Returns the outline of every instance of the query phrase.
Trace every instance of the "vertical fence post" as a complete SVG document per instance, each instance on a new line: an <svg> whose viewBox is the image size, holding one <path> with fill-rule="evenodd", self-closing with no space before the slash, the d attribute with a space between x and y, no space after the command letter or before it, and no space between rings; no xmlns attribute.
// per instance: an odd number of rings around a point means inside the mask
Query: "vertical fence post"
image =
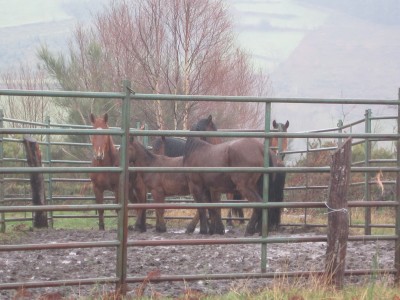
<svg viewBox="0 0 400 300"><path fill-rule="evenodd" d="M364 201L369 201L371 200L371 196L370 181L371 176L369 172L365 172L364 194ZM371 235L371 208L366 206L365 211L365 222L364 229L365 235ZM369 139L366 139L365 142L365 167L369 167L371 158L371 143ZM371 133L371 116L372 114L370 109L367 109L365 113L365 133Z"/></svg>
<svg viewBox="0 0 400 300"><path fill-rule="evenodd" d="M129 167L127 151L127 147L129 140L130 100L131 89L129 81L125 80L123 84L125 95L122 99L122 120L121 125L124 132L121 139L121 147L120 156L121 154L120 164L122 171L120 176L119 193L120 197L119 202L121 204L121 208L118 213L118 235L119 245L117 248L117 266L116 270L118 281L116 288L117 292L122 295L126 295L127 289L127 285L126 281L127 275L127 253L128 219L128 203L127 199L129 191L128 190L129 172L128 167Z"/></svg>
<svg viewBox="0 0 400 300"><path fill-rule="evenodd" d="M266 238L268 234L268 209L264 208L262 210L262 224L261 233L263 238ZM269 192L269 173L263 173L263 202L266 203L270 200L268 198ZM267 260L267 244L262 242L261 249L261 272L266 272ZM265 110L265 133L270 133L270 123L271 103L266 101ZM265 137L264 142L264 167L267 168L269 167L269 153L270 139Z"/></svg>
<svg viewBox="0 0 400 300"><path fill-rule="evenodd" d="M46 134L46 156L48 163L48 167L51 167L51 159L52 161L51 152L51 143L50 134ZM48 173L47 178L48 176L48 194L47 192L48 198L48 204L52 205L53 204L52 195L52 173ZM49 211L49 227L53 229L53 221L54 223L53 215L53 211ZM45 120L48 129L49 127L49 130L51 126L50 123L50 118L48 115Z"/></svg>
<svg viewBox="0 0 400 300"><path fill-rule="evenodd" d="M342 288L345 271L345 264L347 247L347 243L349 232L348 207L347 200L347 193L350 179L351 159L351 151L352 141L349 137L342 146L338 148L332 156L332 160L328 195L328 223L327 244L325 268L326 283L333 284L338 288Z"/></svg>
<svg viewBox="0 0 400 300"><path fill-rule="evenodd" d="M0 174L0 202L2 206L4 203L4 194L5 196L4 189L4 174ZM4 148L3 150L4 145L3 134L1 134L0 137L0 166L3 167L4 165L3 158L4 160ZM5 213L3 211L0 215L0 233L4 233L6 229L5 217ZM0 128L3 128L4 124L3 125L4 114L2 109L0 109Z"/></svg>
<svg viewBox="0 0 400 300"><path fill-rule="evenodd" d="M309 200L309 174L311 173L306 172L305 175L305 200L302 201L307 201L308 198ZM310 165L309 150L310 152L310 141L308 137L306 140L306 166L309 167ZM307 222L308 212L307 208L304 208L304 226L307 226Z"/></svg>
<svg viewBox="0 0 400 300"><path fill-rule="evenodd" d="M400 170L396 174L396 199L398 203L396 207L396 219L395 223L396 223L395 233L397 237L395 244L395 260L394 264L397 271L396 272L395 282L398 284L400 283ZM400 89L399 87L398 96L399 101L397 109L398 113L397 118L397 134L400 134ZM400 168L400 139L397 139L397 167Z"/></svg>

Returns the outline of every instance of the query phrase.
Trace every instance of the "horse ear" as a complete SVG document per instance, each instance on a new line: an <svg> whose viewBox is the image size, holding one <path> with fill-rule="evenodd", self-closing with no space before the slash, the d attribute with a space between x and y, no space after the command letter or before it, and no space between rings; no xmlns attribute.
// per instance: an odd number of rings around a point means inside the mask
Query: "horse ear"
<svg viewBox="0 0 400 300"><path fill-rule="evenodd" d="M108 113L105 113L103 118L105 123L109 122L108 121Z"/></svg>
<svg viewBox="0 0 400 300"><path fill-rule="evenodd" d="M90 116L90 120L92 124L95 122L95 117L93 113L91 113Z"/></svg>
<svg viewBox="0 0 400 300"><path fill-rule="evenodd" d="M212 121L212 115L210 114L207 119L207 120L210 124Z"/></svg>
<svg viewBox="0 0 400 300"><path fill-rule="evenodd" d="M275 121L274 119L272 124L274 129L277 129L278 127L278 123L277 125L276 119Z"/></svg>
<svg viewBox="0 0 400 300"><path fill-rule="evenodd" d="M287 122L285 124L285 128L286 130L289 126L289 121L287 119Z"/></svg>

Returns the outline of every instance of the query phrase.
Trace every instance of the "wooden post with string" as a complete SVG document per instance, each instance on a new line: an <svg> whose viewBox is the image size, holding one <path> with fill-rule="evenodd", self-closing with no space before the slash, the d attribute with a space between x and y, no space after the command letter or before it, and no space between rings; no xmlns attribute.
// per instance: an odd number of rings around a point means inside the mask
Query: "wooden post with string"
<svg viewBox="0 0 400 300"><path fill-rule="evenodd" d="M30 181L32 193L32 204L37 206L38 205L46 205L46 201L44 179L43 174L41 173L32 172L30 175ZM41 159L41 153L37 142L33 137L26 136L23 140L26 152L27 162L29 167L41 167L42 162ZM34 228L48 228L47 212L43 211L34 211L33 224Z"/></svg>
<svg viewBox="0 0 400 300"><path fill-rule="evenodd" d="M339 289L343 287L343 282L345 270L345 263L349 230L348 206L346 197L350 179L351 161L351 153L352 139L348 138L345 142L332 156L332 162L330 176L329 193L327 205L328 209L328 222L327 245L325 268L325 274L327 283L335 286Z"/></svg>

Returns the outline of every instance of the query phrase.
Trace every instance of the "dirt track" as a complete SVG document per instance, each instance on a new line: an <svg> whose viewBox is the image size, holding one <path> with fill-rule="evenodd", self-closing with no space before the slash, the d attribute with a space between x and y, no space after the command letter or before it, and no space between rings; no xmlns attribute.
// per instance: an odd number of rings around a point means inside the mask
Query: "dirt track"
<svg viewBox="0 0 400 300"><path fill-rule="evenodd" d="M177 246L146 248L132 247L128 249L128 276L146 276L149 272L158 271L163 275L184 274L250 272L260 272L260 244L239 245ZM103 248L53 250L14 252L0 252L0 282L6 282L73 279L78 278L110 277L115 276L116 250L112 248ZM320 243L272 244L268 245L268 272L290 271L323 271L326 246L324 242ZM232 290L255 290L266 287L272 281L267 279L237 280L233 281L223 280L216 281L202 280L191 282L166 282L146 285L145 295L153 295L174 296L181 295L188 289L207 294L217 294ZM381 241L383 242L353 242L348 244L347 269L364 269L374 267L374 257L377 262L376 268L393 268L394 254L394 242ZM115 231L100 232L95 230L80 231L64 230L37 230L25 232L19 240L12 243L54 243L114 240L117 235ZM45 288L27 291L27 299L34 299L39 295L55 292L59 295L72 298L97 293L103 294L107 290L111 290L114 286L93 286ZM177 229L169 228L167 233L157 234L151 229L146 233L129 232L129 240L140 239L160 240L167 239L219 238L221 236L203 236L198 234L188 235ZM311 232L295 233L282 230L278 232L273 232L270 236L311 236L316 234ZM235 229L235 232L226 232L225 238L243 237L243 229ZM16 291L0 291L0 299L11 299ZM368 277L347 278L346 284L361 282ZM140 284L129 284L129 295L134 295Z"/></svg>

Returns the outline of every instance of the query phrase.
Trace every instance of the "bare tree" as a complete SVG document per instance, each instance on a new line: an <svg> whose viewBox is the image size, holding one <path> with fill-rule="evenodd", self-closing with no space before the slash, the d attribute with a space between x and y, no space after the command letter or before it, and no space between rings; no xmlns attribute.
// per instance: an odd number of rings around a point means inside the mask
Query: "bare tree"
<svg viewBox="0 0 400 300"><path fill-rule="evenodd" d="M82 25L77 25L73 39L71 40L68 59L62 55L58 57L50 55L44 47L40 54L46 68L64 89L92 90L96 91L113 90L121 91L120 84L123 78L131 79L135 92L159 94L163 93L185 95L258 95L266 90L262 86L268 78L252 66L249 56L236 45L231 18L226 2L222 0L139 0L135 1L115 0L101 13L97 15L91 28L85 30ZM151 128L160 128L187 129L195 115L204 110L207 103L160 101L147 101L141 100L133 104L133 121L141 120L149 124ZM236 114L238 128L246 125L263 111L257 105L247 104L229 105ZM112 118L119 119L120 107L114 102L97 102L88 107L80 102L70 109L75 112L79 108L83 119L89 110L107 110ZM215 114L223 116L226 112L226 107L217 106Z"/></svg>
<svg viewBox="0 0 400 300"><path fill-rule="evenodd" d="M46 117L50 115L50 101L45 97L17 96L7 96L2 99L3 104L4 114L10 118L18 119L33 122L45 122ZM27 67L21 65L18 70L10 70L2 74L2 80L7 89L12 89L35 90L35 89L42 90L47 89L46 73L41 70L33 70ZM21 126L21 124L11 123L11 126ZM23 125L26 126L34 127L34 125Z"/></svg>

